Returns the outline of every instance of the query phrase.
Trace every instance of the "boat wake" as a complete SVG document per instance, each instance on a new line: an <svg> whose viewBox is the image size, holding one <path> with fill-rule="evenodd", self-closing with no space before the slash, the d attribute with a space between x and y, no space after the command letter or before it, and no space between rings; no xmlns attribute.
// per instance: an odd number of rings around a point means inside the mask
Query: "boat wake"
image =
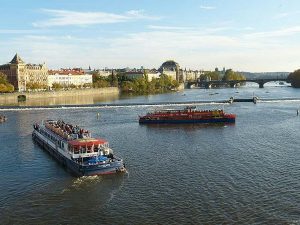
<svg viewBox="0 0 300 225"><path fill-rule="evenodd" d="M77 178L71 183L71 185L63 190L62 193L74 191L72 190L78 190L85 189L87 186L92 185L99 183L101 183L103 181L103 177L99 176L85 176Z"/></svg>
<svg viewBox="0 0 300 225"><path fill-rule="evenodd" d="M294 98L293 99L289 98L284 98L286 99L261 99L257 100L257 103L287 103L300 102L300 99Z"/></svg>

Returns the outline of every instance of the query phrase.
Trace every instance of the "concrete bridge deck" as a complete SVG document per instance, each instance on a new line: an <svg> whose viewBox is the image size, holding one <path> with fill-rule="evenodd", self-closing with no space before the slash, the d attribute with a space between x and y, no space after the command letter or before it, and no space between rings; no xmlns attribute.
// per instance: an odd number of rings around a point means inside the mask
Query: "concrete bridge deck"
<svg viewBox="0 0 300 225"><path fill-rule="evenodd" d="M193 85L199 86L203 86L206 88L210 88L214 85L217 86L221 86L228 85L233 88L237 86L237 84L248 82L253 82L259 84L259 88L263 88L265 83L277 81L280 81L287 82L287 79L285 78L266 78L262 79L255 79L237 80L232 80L226 81L220 80L202 81L199 80L195 81L191 81L187 82L187 86L190 88Z"/></svg>

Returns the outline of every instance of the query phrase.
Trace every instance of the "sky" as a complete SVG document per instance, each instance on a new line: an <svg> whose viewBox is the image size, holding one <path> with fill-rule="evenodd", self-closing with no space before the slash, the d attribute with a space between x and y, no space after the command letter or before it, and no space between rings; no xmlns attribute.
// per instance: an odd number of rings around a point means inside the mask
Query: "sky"
<svg viewBox="0 0 300 225"><path fill-rule="evenodd" d="M238 71L261 72L290 72L300 68L300 0L163 0L13 0L0 0L0 64L8 63L17 52L26 63L38 64L45 62L50 69L68 68L77 67L97 69L108 68L159 68L162 63L167 60L174 60L183 68L197 70L210 70L228 68Z"/></svg>

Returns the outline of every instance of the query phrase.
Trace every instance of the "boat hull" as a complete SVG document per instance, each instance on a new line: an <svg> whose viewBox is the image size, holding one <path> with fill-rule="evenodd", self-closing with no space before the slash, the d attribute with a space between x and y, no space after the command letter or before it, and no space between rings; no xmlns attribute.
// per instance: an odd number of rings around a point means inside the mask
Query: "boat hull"
<svg viewBox="0 0 300 225"><path fill-rule="evenodd" d="M32 136L33 140L49 153L52 156L61 164L69 170L73 175L78 176L92 176L97 175L112 174L122 172L126 171L125 170L125 166L122 160L116 160L113 162L105 164L87 165L83 165L72 160L68 158L61 154L45 140L35 131L33 131Z"/></svg>
<svg viewBox="0 0 300 225"><path fill-rule="evenodd" d="M235 118L219 118L201 119L164 119L156 120L146 119L140 118L139 123L142 124L184 124L201 123L205 124L226 123L235 123Z"/></svg>

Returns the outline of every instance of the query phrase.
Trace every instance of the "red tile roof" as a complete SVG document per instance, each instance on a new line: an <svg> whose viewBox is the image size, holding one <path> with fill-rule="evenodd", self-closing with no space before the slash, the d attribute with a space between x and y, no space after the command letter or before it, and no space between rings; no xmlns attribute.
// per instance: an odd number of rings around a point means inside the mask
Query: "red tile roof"
<svg viewBox="0 0 300 225"><path fill-rule="evenodd" d="M52 75L56 74L63 75L70 75L68 74L75 75L81 75L85 74L84 70L76 68L72 69L68 69L54 70L49 70L48 73Z"/></svg>

